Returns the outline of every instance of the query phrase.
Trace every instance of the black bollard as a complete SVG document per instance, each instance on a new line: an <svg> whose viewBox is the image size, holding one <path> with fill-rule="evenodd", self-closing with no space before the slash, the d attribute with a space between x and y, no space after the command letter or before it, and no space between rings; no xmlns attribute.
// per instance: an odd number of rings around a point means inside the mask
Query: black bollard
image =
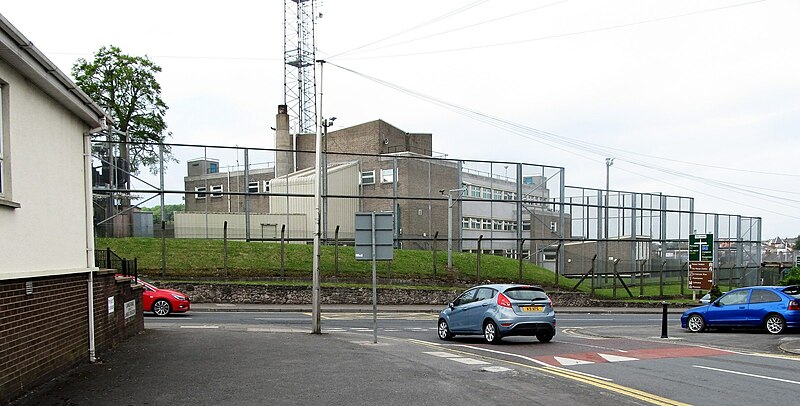
<svg viewBox="0 0 800 406"><path fill-rule="evenodd" d="M661 338L668 338L667 329L667 314L668 304L666 301L662 302L663 313L662 320L662 329Z"/></svg>

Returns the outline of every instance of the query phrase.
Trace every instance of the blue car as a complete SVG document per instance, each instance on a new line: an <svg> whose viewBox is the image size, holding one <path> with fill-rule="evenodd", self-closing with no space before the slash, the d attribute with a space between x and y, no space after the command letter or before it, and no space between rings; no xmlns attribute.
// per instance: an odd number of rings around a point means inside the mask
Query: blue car
<svg viewBox="0 0 800 406"><path fill-rule="evenodd" d="M783 332L788 328L800 327L800 286L758 286L735 289L725 294L716 300L706 305L686 310L681 317L681 326L691 332L700 332L709 327L761 327L771 334L778 334Z"/></svg>
<svg viewBox="0 0 800 406"><path fill-rule="evenodd" d="M541 287L515 284L492 284L473 287L460 295L441 312L438 321L438 335L440 339L447 340L457 335L482 335L488 343L497 344L504 336L535 336L542 343L550 342L556 333L556 320L552 302Z"/></svg>

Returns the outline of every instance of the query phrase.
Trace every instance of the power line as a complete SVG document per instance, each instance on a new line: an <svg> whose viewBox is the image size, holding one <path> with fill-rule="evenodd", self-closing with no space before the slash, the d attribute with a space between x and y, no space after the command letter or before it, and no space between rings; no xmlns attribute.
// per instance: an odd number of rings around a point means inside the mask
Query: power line
<svg viewBox="0 0 800 406"><path fill-rule="evenodd" d="M754 0L754 1L701 10L669 16L662 17L634 22L579 31L569 33L548 35L546 36L522 40L457 48L444 49L401 54L365 57L343 58L346 59L373 59L403 57L469 51L480 49L514 45L526 43L581 35L624 28L690 16L718 11L731 8L749 5L766 1L767 0Z"/></svg>

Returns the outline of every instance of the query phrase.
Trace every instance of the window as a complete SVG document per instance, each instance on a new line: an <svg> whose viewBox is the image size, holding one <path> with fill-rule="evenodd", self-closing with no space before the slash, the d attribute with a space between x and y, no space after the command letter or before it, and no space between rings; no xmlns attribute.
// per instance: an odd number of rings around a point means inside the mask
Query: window
<svg viewBox="0 0 800 406"><path fill-rule="evenodd" d="M523 176L523 184L526 185L535 185L534 178L533 176Z"/></svg>
<svg viewBox="0 0 800 406"><path fill-rule="evenodd" d="M381 183L393 183L395 180L395 176L394 169L381 169Z"/></svg>
<svg viewBox="0 0 800 406"><path fill-rule="evenodd" d="M475 301L475 295L477 291L477 289L470 289L464 293L460 296L453 302L454 306L457 306L470 303L474 301Z"/></svg>
<svg viewBox="0 0 800 406"><path fill-rule="evenodd" d="M270 191L270 181L268 180L264 180L263 183L263 189L262 189L264 193L269 193Z"/></svg>
<svg viewBox="0 0 800 406"><path fill-rule="evenodd" d="M494 189L493 192L493 200L502 200L502 195L503 197L502 191L497 189Z"/></svg>
<svg viewBox="0 0 800 406"><path fill-rule="evenodd" d="M370 170L368 171L362 171L361 174L361 184L364 185L371 185L375 184L375 172L374 170Z"/></svg>
<svg viewBox="0 0 800 406"><path fill-rule="evenodd" d="M210 187L211 191L211 197L222 197L223 190L223 185L214 185Z"/></svg>
<svg viewBox="0 0 800 406"><path fill-rule="evenodd" d="M206 197L206 187L195 187L195 193L196 191L195 198L198 199L205 199Z"/></svg>
<svg viewBox="0 0 800 406"><path fill-rule="evenodd" d="M480 288L477 293L475 300L476 301L480 301L484 300L491 299L494 297L495 292L493 289L489 288Z"/></svg>
<svg viewBox="0 0 800 406"><path fill-rule="evenodd" d="M481 229L490 230L492 226L492 220L490 219L481 219Z"/></svg>
<svg viewBox="0 0 800 406"><path fill-rule="evenodd" d="M551 221L550 224L550 230L555 233L558 229L557 224L557 222L553 221Z"/></svg>
<svg viewBox="0 0 800 406"><path fill-rule="evenodd" d="M209 165L208 170L207 168L208 173L217 173L219 172L218 163L214 162L210 162Z"/></svg>
<svg viewBox="0 0 800 406"><path fill-rule="evenodd" d="M757 303L780 302L781 298L774 292L762 289L753 289L751 296L750 303Z"/></svg>
<svg viewBox="0 0 800 406"><path fill-rule="evenodd" d="M462 217L462 229L468 229L469 227L469 218L464 217L463 219Z"/></svg>
<svg viewBox="0 0 800 406"><path fill-rule="evenodd" d="M523 220L522 226L522 230L524 231L528 231L531 229L531 225L530 220Z"/></svg>
<svg viewBox="0 0 800 406"><path fill-rule="evenodd" d="M491 199L492 197L492 190L489 188L482 188L482 194L484 199Z"/></svg>
<svg viewBox="0 0 800 406"><path fill-rule="evenodd" d="M248 192L251 193L258 193L259 191L259 182L257 181L250 181L248 184Z"/></svg>
<svg viewBox="0 0 800 406"><path fill-rule="evenodd" d="M469 185L469 193L470 197L480 198L481 197L481 193L480 189L482 189L478 186L471 185L470 187Z"/></svg>
<svg viewBox="0 0 800 406"><path fill-rule="evenodd" d="M739 291L731 292L725 295L719 299L720 304L727 306L728 305L732 305L743 304L747 303L747 298L750 291L746 289Z"/></svg>

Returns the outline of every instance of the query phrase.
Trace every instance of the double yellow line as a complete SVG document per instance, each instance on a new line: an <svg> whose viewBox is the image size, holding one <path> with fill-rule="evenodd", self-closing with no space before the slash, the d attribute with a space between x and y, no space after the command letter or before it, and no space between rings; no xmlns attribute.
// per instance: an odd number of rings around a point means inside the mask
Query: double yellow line
<svg viewBox="0 0 800 406"><path fill-rule="evenodd" d="M409 341L416 344L447 351L459 354L479 357L523 368L531 369L541 372L576 381L610 391L619 394L637 399L650 404L662 406L690 406L689 404L662 397L643 391L618 384L585 374L572 371L562 368L546 366L537 366L496 358L486 356L458 350L420 340L409 339Z"/></svg>

